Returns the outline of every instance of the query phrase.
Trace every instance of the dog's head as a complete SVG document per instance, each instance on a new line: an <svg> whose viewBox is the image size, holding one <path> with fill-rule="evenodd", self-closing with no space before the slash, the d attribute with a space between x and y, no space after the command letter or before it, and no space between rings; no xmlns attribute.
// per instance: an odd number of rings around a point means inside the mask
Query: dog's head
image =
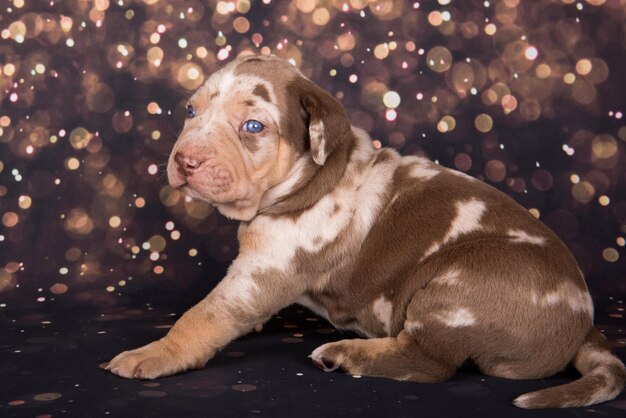
<svg viewBox="0 0 626 418"><path fill-rule="evenodd" d="M187 120L170 156L167 171L171 187L184 189L189 195L213 203L225 216L247 221L257 214L267 191L285 181L297 162L308 158L315 167L323 167L328 157L351 129L344 110L338 101L305 77L289 63L276 57L247 56L237 59L215 73L193 94L187 105Z"/></svg>

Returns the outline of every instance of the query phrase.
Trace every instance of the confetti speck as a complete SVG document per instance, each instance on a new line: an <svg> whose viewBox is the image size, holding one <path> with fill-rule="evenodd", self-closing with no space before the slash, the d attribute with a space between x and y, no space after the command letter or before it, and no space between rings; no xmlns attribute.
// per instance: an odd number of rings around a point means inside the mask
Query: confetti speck
<svg viewBox="0 0 626 418"><path fill-rule="evenodd" d="M60 398L63 396L59 393L43 393L33 396L33 400L40 401L52 401Z"/></svg>
<svg viewBox="0 0 626 418"><path fill-rule="evenodd" d="M232 386L232 389L239 392L248 392L256 390L258 388L254 385L250 384L238 384Z"/></svg>

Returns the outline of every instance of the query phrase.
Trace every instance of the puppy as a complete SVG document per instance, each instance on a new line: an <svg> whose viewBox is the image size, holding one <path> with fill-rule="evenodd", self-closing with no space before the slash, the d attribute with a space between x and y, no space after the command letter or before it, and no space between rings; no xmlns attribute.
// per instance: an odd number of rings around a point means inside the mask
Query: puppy
<svg viewBox="0 0 626 418"><path fill-rule="evenodd" d="M551 376L572 362L583 377L571 383L522 395L513 404L525 408L580 407L614 399L623 388L626 374L623 363L613 355L604 337L593 325L593 305L581 273L568 249L552 232L508 196L473 178L414 156L402 157L392 149L375 150L366 132L351 126L342 105L285 61L272 57L247 56L235 60L216 73L193 95L187 106L188 118L169 158L168 175L171 186L212 204L226 217L242 220L238 233L240 252L225 277L206 298L183 315L164 338L140 348L117 355L106 369L125 378L151 379L201 367L222 347L270 318L277 311L293 303L303 304L341 329L354 330L365 338L344 340L320 346L310 356L315 365L328 372L340 368L350 373L421 382L441 382L451 377L463 362L469 359L486 375L516 379L533 379Z"/></svg>

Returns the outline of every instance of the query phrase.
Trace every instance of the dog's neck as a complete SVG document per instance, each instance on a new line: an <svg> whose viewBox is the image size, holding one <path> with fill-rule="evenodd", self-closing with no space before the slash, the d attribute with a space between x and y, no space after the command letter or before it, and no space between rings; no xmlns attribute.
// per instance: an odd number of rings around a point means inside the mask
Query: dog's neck
<svg viewBox="0 0 626 418"><path fill-rule="evenodd" d="M290 173L283 182L268 190L261 200L259 214L282 216L286 215L296 216L311 207L324 196L332 191L347 176L352 176L363 167L372 159L376 152L372 145L370 136L360 129L353 127L352 129L328 157L324 165L320 166L315 164L309 152L304 154L296 161Z"/></svg>

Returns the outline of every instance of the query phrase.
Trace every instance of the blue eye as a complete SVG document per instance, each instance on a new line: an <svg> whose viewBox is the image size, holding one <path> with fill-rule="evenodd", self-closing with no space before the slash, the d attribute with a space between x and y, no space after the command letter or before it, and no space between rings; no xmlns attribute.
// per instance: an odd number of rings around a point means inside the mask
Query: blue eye
<svg viewBox="0 0 626 418"><path fill-rule="evenodd" d="M187 118L194 118L196 115L195 109L192 104L187 104Z"/></svg>
<svg viewBox="0 0 626 418"><path fill-rule="evenodd" d="M254 120L249 120L243 123L242 129L243 131L253 133L257 133L261 132L264 128L264 126L261 122Z"/></svg>

